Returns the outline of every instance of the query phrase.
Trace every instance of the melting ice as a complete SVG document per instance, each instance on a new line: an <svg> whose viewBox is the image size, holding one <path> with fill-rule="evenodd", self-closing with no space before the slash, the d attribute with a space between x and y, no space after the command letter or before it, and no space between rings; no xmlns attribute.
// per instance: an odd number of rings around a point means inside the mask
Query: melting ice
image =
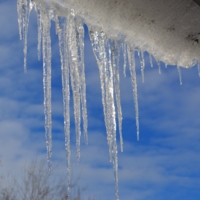
<svg viewBox="0 0 200 200"><path fill-rule="evenodd" d="M43 58L43 77L44 99L45 130L47 154L47 158L50 170L51 168L52 145L51 86L51 43L50 30L51 20L55 21L56 25L56 31L59 41L59 47L61 62L62 84L64 113L64 124L65 144L67 165L68 183L68 191L70 195L70 159L71 155L70 146L70 86L71 84L73 99L76 137L77 155L79 161L81 152L80 145L81 132L84 132L85 142L88 143L88 136L87 129L88 125L87 118L86 91L84 57L84 28L82 19L78 17L73 9L68 11L66 16L57 16L56 10L43 4L39 0L37 4L31 0L18 0L17 3L19 29L20 39L22 39L24 44L24 69L26 72L27 37L30 11L34 8L37 16L38 28L38 60L42 54ZM119 65L120 51L122 51L124 61L123 70L126 77L126 67L128 62L131 77L135 110L136 132L137 138L139 141L139 116L136 73L135 54L137 53L140 59L140 63L143 83L144 81L144 73L145 65L144 52L136 47L133 47L118 39L111 39L107 37L105 33L94 28L90 28L90 38L93 50L99 69L103 109L107 136L107 140L109 148L110 161L113 165L116 190L116 199L119 200L118 187L118 150L116 138L117 123L120 137L120 150L123 151L122 120L122 112L120 98L120 86ZM153 66L153 60L152 55L149 55L149 61L152 68ZM180 67L178 67L180 82L182 85ZM159 60L157 62L160 74L161 73Z"/></svg>

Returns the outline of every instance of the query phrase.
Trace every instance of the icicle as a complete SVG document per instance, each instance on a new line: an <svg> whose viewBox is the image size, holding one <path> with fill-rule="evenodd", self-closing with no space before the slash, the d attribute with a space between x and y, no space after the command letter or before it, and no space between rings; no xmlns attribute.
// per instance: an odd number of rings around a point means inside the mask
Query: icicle
<svg viewBox="0 0 200 200"><path fill-rule="evenodd" d="M24 47L23 51L24 53L24 70L26 73L27 69L27 40L28 30L29 18L30 12L33 6L32 2L29 2L29 0L18 0L17 4L18 16L19 31L20 37L23 41Z"/></svg>
<svg viewBox="0 0 200 200"><path fill-rule="evenodd" d="M157 61L158 69L160 75L161 73L161 68L160 61Z"/></svg>
<svg viewBox="0 0 200 200"><path fill-rule="evenodd" d="M123 74L124 72L124 77L126 77L126 72L127 58L127 44L124 42L122 43L123 51L124 62L123 69L124 69Z"/></svg>
<svg viewBox="0 0 200 200"><path fill-rule="evenodd" d="M70 167L71 163L70 160L71 156L70 143L70 98L69 79L69 63L67 46L66 27L66 18L60 18L58 23L60 23L56 25L59 26L58 39L59 37L59 45L61 61L62 82L63 99L64 115L64 126L65 140L65 144L67 163L67 179L68 189L68 193L70 196L71 181L70 174L71 172Z"/></svg>
<svg viewBox="0 0 200 200"><path fill-rule="evenodd" d="M169 67L168 66L165 62L165 68Z"/></svg>
<svg viewBox="0 0 200 200"><path fill-rule="evenodd" d="M85 141L87 145L88 143L88 136L87 129L88 125L87 116L86 96L86 91L85 74L84 57L84 29L82 21L78 20L76 26L77 31L78 35L78 40L79 58L79 69L80 87L80 92L81 102L82 112L83 126Z"/></svg>
<svg viewBox="0 0 200 200"><path fill-rule="evenodd" d="M35 9L35 10L37 17L38 32L38 42L37 46L38 54L38 60L40 60L41 54L41 47L42 33L42 28L41 19L41 15L40 10L36 4Z"/></svg>
<svg viewBox="0 0 200 200"><path fill-rule="evenodd" d="M71 12L68 17L67 20L68 21L67 26L67 31L68 31L67 35L68 39L67 38L68 44L69 61L70 65L70 74L72 90L73 94L74 110L75 125L76 131L76 141L77 151L77 155L78 161L80 158L80 140L81 134L80 125L81 121L80 114L80 91L79 93L80 87L79 67L78 56L78 52L77 35L75 21L75 17L74 10L71 10Z"/></svg>
<svg viewBox="0 0 200 200"><path fill-rule="evenodd" d="M107 61L105 47L105 43L104 45L105 40L104 38L100 38L100 34L97 32L90 31L90 38L93 49L94 54L97 61L98 66L100 75L100 79L102 94L102 100L104 115L104 119L106 127L108 144L110 146L111 143L110 140L112 137L110 134L108 123L106 98L106 87L105 76L105 72L107 64ZM109 147L110 160L110 162L112 157L111 154L111 147L110 149Z"/></svg>
<svg viewBox="0 0 200 200"><path fill-rule="evenodd" d="M43 77L44 97L44 104L45 124L45 132L46 138L47 154L47 158L49 166L49 169L51 169L51 165L52 147L52 125L51 106L51 47L50 28L50 21L47 15L46 10L43 11L42 22L42 27L43 29L42 34L43 54Z"/></svg>
<svg viewBox="0 0 200 200"><path fill-rule="evenodd" d="M107 120L106 105L105 85L104 79L104 73L103 68L106 63L105 63L106 61L105 56L106 58L105 51L102 46L100 42L99 35L97 32L90 31L90 38L93 49L94 55L96 59L98 65L100 77L100 81L102 94L102 100L104 115L104 119L106 127L106 130L108 126L107 124ZM109 145L109 141L110 137L108 135L109 134L107 130L107 136L108 143ZM109 152L110 158L111 160L111 152L109 147Z"/></svg>
<svg viewBox="0 0 200 200"><path fill-rule="evenodd" d="M153 69L153 59L151 54L149 54L150 67L151 66Z"/></svg>
<svg viewBox="0 0 200 200"><path fill-rule="evenodd" d="M111 133L110 135L112 136L111 141L112 142L111 146L112 150L111 149L112 155L112 159L114 174L115 181L116 197L117 200L119 199L118 190L118 155L116 140L116 123L115 119L116 117L114 101L114 93L113 76L112 57L112 50L110 45L108 42L108 40L106 39L107 41L103 41L106 42L106 46L108 49L108 64L106 72L106 90L107 95L106 96L107 110L108 122ZM104 33L103 36L104 38Z"/></svg>
<svg viewBox="0 0 200 200"><path fill-rule="evenodd" d="M114 175L115 179L116 197L117 200L119 199L118 190L118 160L117 153L118 155L116 140L116 123L115 118L116 118L115 114L114 95L113 77L112 60L112 50L110 44L105 35L102 31L101 33L90 31L90 37L93 49L94 54L96 58L100 74L101 85L102 93L102 100L104 113L104 117L106 126L107 138L109 147L110 159L113 164Z"/></svg>
<svg viewBox="0 0 200 200"><path fill-rule="evenodd" d="M50 20L53 19L56 23L56 32L58 35L61 61L62 85L64 112L64 121L65 143L67 166L67 170L68 194L70 195L71 182L70 177L70 170L71 166L70 161L71 156L70 143L70 83L72 88L74 108L74 117L76 133L77 159L80 159L81 122L83 121L83 129L86 143L88 143L88 135L87 131L88 125L87 116L86 91L84 57L84 30L83 23L75 14L73 8L66 18L62 17L58 18L55 13L50 4L43 3L38 0L36 5L35 1L31 0L17 0L17 4L19 31L20 39L23 40L24 66L24 70L26 73L27 53L27 37L30 12L34 6L36 12L38 24L38 60L41 55L41 49L43 54L43 77L44 99L45 129L47 157L49 168L51 170L52 143L51 88L51 47L50 28L51 24ZM104 32L90 31L90 38L94 54L99 68L102 97L103 110L106 129L110 160L113 165L116 193L116 199L119 200L118 189L118 154L116 138L116 110L115 105L116 103L120 140L120 148L123 152L122 121L122 112L120 98L119 55L120 57L120 51L118 43L107 38ZM137 135L137 140L139 140L139 116L135 57L135 52L124 42L122 46L124 60L123 71L125 77L126 75L127 55L133 90ZM144 73L145 65L144 52L137 49L138 56L140 60L142 79L144 83ZM181 86L182 84L181 67L177 65L179 76ZM152 68L153 66L153 57L149 53L149 61ZM155 61L158 63L159 74L161 74L161 69L160 62ZM200 77L200 63L198 63L198 72ZM167 68L166 63L164 68Z"/></svg>
<svg viewBox="0 0 200 200"><path fill-rule="evenodd" d="M199 78L200 76L200 63L198 62L197 61L198 72Z"/></svg>
<svg viewBox="0 0 200 200"><path fill-rule="evenodd" d="M18 16L18 20L19 32L20 40L22 40L22 29L23 25L22 22L23 24L22 20L23 22L22 16L22 12L23 0L18 0L17 3L17 8Z"/></svg>
<svg viewBox="0 0 200 200"><path fill-rule="evenodd" d="M144 52L140 51L142 50L137 50L139 59L140 59L141 71L142 77L142 81L144 84L144 71L145 65L144 56Z"/></svg>
<svg viewBox="0 0 200 200"><path fill-rule="evenodd" d="M139 114L138 103L137 86L136 73L135 64L134 51L133 53L129 46L128 45L128 53L129 67L131 75L132 84L134 97L133 97L134 99L136 120L137 136L137 140L139 140Z"/></svg>
<svg viewBox="0 0 200 200"><path fill-rule="evenodd" d="M120 58L119 46L117 42L118 41L114 41L113 43L112 50L112 66L113 70L114 84L115 97L116 101L118 117L118 121L120 137L120 147L122 153L123 151L123 145L122 128L122 113L121 109L120 92L120 85L119 68L119 56Z"/></svg>
<svg viewBox="0 0 200 200"><path fill-rule="evenodd" d="M180 85L182 85L182 78L180 66L177 65L177 69L179 74Z"/></svg>

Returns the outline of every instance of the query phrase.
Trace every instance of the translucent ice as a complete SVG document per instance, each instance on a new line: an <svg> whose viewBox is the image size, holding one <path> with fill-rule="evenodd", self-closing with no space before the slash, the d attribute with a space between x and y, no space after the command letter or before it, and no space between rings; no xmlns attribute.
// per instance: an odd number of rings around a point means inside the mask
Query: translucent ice
<svg viewBox="0 0 200 200"><path fill-rule="evenodd" d="M159 73L161 73L160 63L161 59L166 61L165 66L176 63L180 58L178 70L181 85L182 81L180 66L190 67L194 64L190 61L190 57L199 58L199 51L196 43L194 46L194 39L186 36L192 31L186 30L181 33L181 24L177 19L177 28L169 27L169 19L174 20L174 16L177 16L178 5L181 4L180 10L187 4L189 16L195 16L199 15L199 10L190 8L187 1L176 0L177 3L172 5L174 1L170 0L162 2L155 0L150 0L142 1L136 0L130 1L131 7L120 2L113 7L104 10L105 14L100 18L97 16L102 12L101 5L108 5L107 1L90 0L91 5L87 4L85 0L70 0L66 1L58 0L18 0L17 4L19 31L20 39L23 39L24 49L24 69L26 72L27 40L28 28L30 11L34 8L37 16L38 28L38 60L42 53L43 62L44 111L45 119L45 129L47 153L47 158L49 166L51 169L52 146L52 127L51 104L51 41L50 32L51 20L55 21L56 25L56 33L58 34L61 65L62 81L64 124L65 144L67 164L67 170L68 192L70 196L70 160L71 156L70 143L70 85L72 89L77 152L77 157L79 161L81 151L80 147L81 133L84 132L85 142L88 143L88 135L87 130L88 126L87 113L85 76L84 55L84 24L88 19L88 24L90 31L90 38L93 50L99 69L102 97L103 111L109 149L110 160L113 166L116 190L116 199L119 200L118 187L118 152L116 136L117 125L116 122L118 118L118 129L120 137L120 148L123 152L122 119L122 112L120 96L120 48L122 49L123 63L123 72L125 77L128 64L132 83L133 95L135 110L136 131L137 139L139 141L139 116L135 54L138 53L141 68L142 80L144 82L145 57L144 52L149 50L149 62L151 67L153 67L153 54L158 66ZM112 11L120 10L125 5L126 11L122 17L116 14L112 18L115 29L109 30L110 26L107 22L108 17L113 14ZM136 20L132 22L128 25L124 19L128 19L128 13L136 13ZM87 10L89 7L91 12L96 14L93 19L87 11L83 11L82 8ZM200 23L196 20L190 20L185 24L187 25ZM156 14L154 8L148 10L154 2L158 7ZM178 46L174 45L177 37L182 39ZM171 11L170 15L166 12L167 18L165 15L166 7L170 7ZM164 28L164 35L157 31L162 29L160 27ZM121 36L120 29L125 30L125 35ZM188 47L188 52L182 51L184 47ZM159 17L155 24L154 16ZM99 12L95 12L92 8L96 8ZM189 17L186 19L197 19L194 17ZM200 66L198 61L198 69L200 72ZM118 30L120 22L122 27ZM96 28L97 24L103 25ZM186 21L181 19L181 23ZM181 49L180 54L177 49ZM84 7L79 6L82 3ZM78 11L74 10L75 6ZM141 13L137 14L140 9Z"/></svg>

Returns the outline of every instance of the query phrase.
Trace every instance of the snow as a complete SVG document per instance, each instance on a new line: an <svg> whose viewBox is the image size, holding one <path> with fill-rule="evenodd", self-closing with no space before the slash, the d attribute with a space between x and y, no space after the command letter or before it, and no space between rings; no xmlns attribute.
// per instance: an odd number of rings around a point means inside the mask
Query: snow
<svg viewBox="0 0 200 200"><path fill-rule="evenodd" d="M194 59L200 60L199 55L200 23L199 19L200 17L199 6L191 0L147 0L143 1L137 0L126 0L122 1L118 0L81 0L83 1L75 0L70 0L66 1L60 0L35 0L35 2L42 3L49 7L53 7L58 15L62 16L66 16L66 10L75 9L76 15L80 16L89 27L95 27L95 29L100 31L103 30L109 38L119 38L124 40L129 44L133 45L144 51L147 51L155 57L157 61L162 61L171 65L176 65L178 61L179 66L188 68L194 65Z"/></svg>
<svg viewBox="0 0 200 200"><path fill-rule="evenodd" d="M40 59L42 49L43 63L44 110L45 118L45 129L48 165L51 170L52 144L51 88L51 48L50 25L51 20L55 21L56 25L56 33L58 34L61 63L62 82L63 92L65 145L66 153L68 181L68 191L70 195L70 161L71 157L70 142L70 84L72 89L73 99L76 137L77 155L79 161L81 154L80 143L82 131L84 134L86 145L88 142L88 136L87 129L88 125L87 118L86 87L84 59L84 23L86 23L90 31L90 38L93 50L99 69L103 108L110 159L113 165L116 194L116 199L119 200L118 187L118 150L116 138L116 122L118 118L118 126L120 137L120 148L123 152L122 117L120 94L119 60L121 48L124 60L124 76L126 76L126 68L128 63L131 76L135 109L136 129L137 140L139 140L139 117L135 55L137 53L140 60L142 79L143 83L145 79L145 62L144 55L145 51L149 52L149 59L151 67L153 67L153 55L158 67L159 74L161 72L160 61L164 61L166 68L169 63L177 66L180 82L182 85L181 71L180 67L190 68L197 63L199 68L199 50L200 28L199 20L200 16L199 8L192 0L178 0L174 2L173 0L148 0L144 1L136 0L127 0L123 1L115 0L105 0L101 1L95 0L70 0L66 1L60 0L18 0L17 4L20 39L24 41L24 69L26 72L27 36L30 11L34 8L36 12L38 21L38 59Z"/></svg>

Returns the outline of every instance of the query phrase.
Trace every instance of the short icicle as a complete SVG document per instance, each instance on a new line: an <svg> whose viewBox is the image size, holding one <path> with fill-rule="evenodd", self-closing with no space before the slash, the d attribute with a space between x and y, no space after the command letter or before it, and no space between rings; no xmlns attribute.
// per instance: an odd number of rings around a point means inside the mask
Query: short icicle
<svg viewBox="0 0 200 200"><path fill-rule="evenodd" d="M157 61L158 69L160 75L161 73L161 68L160 61Z"/></svg>
<svg viewBox="0 0 200 200"><path fill-rule="evenodd" d="M136 122L137 134L137 140L139 140L139 113L138 102L137 85L136 72L134 52L131 48L132 47L128 46L128 54L129 66L131 77L132 82L133 92L134 95L133 95L135 107Z"/></svg>
<svg viewBox="0 0 200 200"><path fill-rule="evenodd" d="M197 61L198 72L199 78L200 76L200 63L198 62Z"/></svg>
<svg viewBox="0 0 200 200"><path fill-rule="evenodd" d="M182 76L180 66L177 66L177 68L179 76L180 85L182 85Z"/></svg>
<svg viewBox="0 0 200 200"><path fill-rule="evenodd" d="M24 72L27 72L27 38L28 32L29 18L30 12L33 6L33 5L32 1L28 0L19 0L17 1L18 19L19 29L20 39L24 40L23 41L24 49L23 47L24 59Z"/></svg>
<svg viewBox="0 0 200 200"><path fill-rule="evenodd" d="M151 68L153 68L153 58L151 54L149 54L149 60Z"/></svg>
<svg viewBox="0 0 200 200"><path fill-rule="evenodd" d="M144 52L138 49L137 51L139 59L140 59L141 71L142 77L142 81L144 84L144 75L145 63L144 56Z"/></svg>

